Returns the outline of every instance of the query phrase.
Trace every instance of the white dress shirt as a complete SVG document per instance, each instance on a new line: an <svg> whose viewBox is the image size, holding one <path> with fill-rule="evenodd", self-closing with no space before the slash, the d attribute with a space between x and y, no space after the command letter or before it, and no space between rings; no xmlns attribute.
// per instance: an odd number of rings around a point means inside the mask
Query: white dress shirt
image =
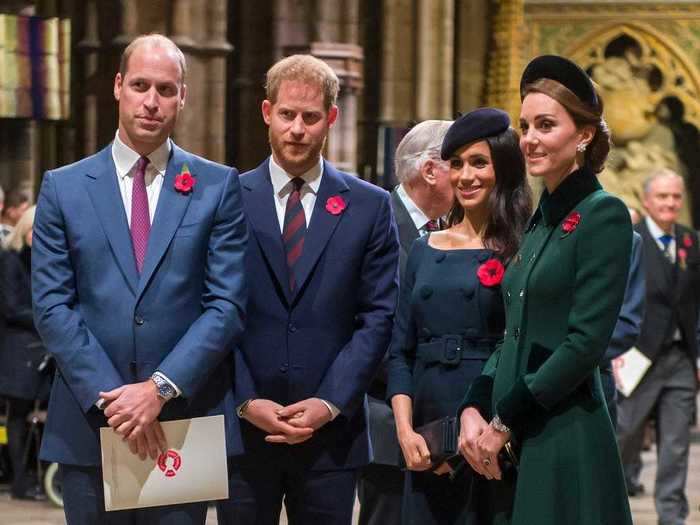
<svg viewBox="0 0 700 525"><path fill-rule="evenodd" d="M117 131L112 147L112 155L115 165L119 187L128 223L130 227L133 184L136 165L140 155L122 142ZM171 143L169 139L147 156L150 161L146 168L145 179L151 225L153 221L171 149Z"/></svg>
<svg viewBox="0 0 700 525"><path fill-rule="evenodd" d="M665 249L663 242L660 239L660 237L668 234L660 228L649 216L645 217L646 225L651 235L655 240L657 245L663 253ZM671 263L675 265L676 257L676 248L675 229L668 235L671 235L672 239L669 244L668 251Z"/></svg>
<svg viewBox="0 0 700 525"><path fill-rule="evenodd" d="M269 168L275 199L275 205L281 234L283 231L284 219L287 201L293 188L291 181L295 177L289 174L275 162L272 155L269 162ZM321 158L318 164L313 167L307 172L300 176L305 182L301 189L301 203L304 210L307 228L308 227L316 200L316 198L323 174L323 159Z"/></svg>

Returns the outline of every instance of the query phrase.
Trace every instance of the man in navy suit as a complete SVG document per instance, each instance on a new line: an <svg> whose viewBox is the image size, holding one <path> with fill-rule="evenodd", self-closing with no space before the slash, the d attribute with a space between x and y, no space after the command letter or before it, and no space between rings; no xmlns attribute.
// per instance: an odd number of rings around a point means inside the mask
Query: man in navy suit
<svg viewBox="0 0 700 525"><path fill-rule="evenodd" d="M290 524L346 525L351 523L357 469L370 461L371 451L366 423L367 413L365 394L388 346L397 296L398 241L388 193L335 168L320 156L327 134L337 118L338 77L326 63L307 55L295 55L282 60L269 69L262 115L268 126L272 155L257 168L242 176L243 199L251 235L245 268L251 283L246 333L235 355L235 386L238 420L233 423L241 438L241 449L230 465L230 499L217 507L220 524L278 524L283 499Z"/></svg>
<svg viewBox="0 0 700 525"><path fill-rule="evenodd" d="M114 142L97 154L70 165L44 174L33 232L32 282L36 327L59 366L53 386L41 453L43 459L61 463L66 520L69 524L132 523L204 524L207 504L199 503L106 513L104 509L98 428L109 425L128 442L133 453L152 462L167 446L159 421L225 413L234 411L230 347L242 334L245 302L243 267L247 235L237 172L179 149L169 138L185 102L185 57L173 42L159 34L136 38L125 50L113 89L119 105L119 125Z"/></svg>

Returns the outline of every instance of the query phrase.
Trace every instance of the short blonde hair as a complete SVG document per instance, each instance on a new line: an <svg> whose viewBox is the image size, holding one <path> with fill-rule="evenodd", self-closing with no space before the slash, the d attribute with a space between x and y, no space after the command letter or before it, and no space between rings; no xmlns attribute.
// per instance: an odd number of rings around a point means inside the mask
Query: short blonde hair
<svg viewBox="0 0 700 525"><path fill-rule="evenodd" d="M267 71L265 88L266 92L266 97L272 104L276 103L279 89L283 81L298 81L317 86L324 95L324 105L327 112L336 103L339 87L339 79L331 67L323 61L310 55L296 54L285 58L277 62Z"/></svg>
<svg viewBox="0 0 700 525"><path fill-rule="evenodd" d="M19 252L27 246L26 239L26 235L32 230L35 216L36 207L35 205L28 208L22 215L11 233L6 240L5 248Z"/></svg>

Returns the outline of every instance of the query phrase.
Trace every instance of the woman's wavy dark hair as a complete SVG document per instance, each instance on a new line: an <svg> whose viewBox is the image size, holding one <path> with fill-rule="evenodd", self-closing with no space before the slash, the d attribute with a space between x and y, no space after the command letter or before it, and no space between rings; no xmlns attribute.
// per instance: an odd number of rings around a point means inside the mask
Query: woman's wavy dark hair
<svg viewBox="0 0 700 525"><path fill-rule="evenodd" d="M532 201L531 192L526 177L525 161L519 146L519 136L514 129L510 128L502 133L485 139L490 149L496 182L493 191L489 197L490 217L484 236L484 246L492 250L507 263L517 252L525 228L532 212ZM448 226L460 223L464 218L464 210L455 198L453 206L448 215Z"/></svg>

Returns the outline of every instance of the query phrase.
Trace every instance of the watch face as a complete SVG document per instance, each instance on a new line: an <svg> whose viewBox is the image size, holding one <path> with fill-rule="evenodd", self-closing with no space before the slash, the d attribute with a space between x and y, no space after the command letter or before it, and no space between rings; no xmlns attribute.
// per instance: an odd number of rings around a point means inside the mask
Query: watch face
<svg viewBox="0 0 700 525"><path fill-rule="evenodd" d="M159 389L160 395L167 398L172 396L174 393L173 389L169 384L165 383L160 385Z"/></svg>

